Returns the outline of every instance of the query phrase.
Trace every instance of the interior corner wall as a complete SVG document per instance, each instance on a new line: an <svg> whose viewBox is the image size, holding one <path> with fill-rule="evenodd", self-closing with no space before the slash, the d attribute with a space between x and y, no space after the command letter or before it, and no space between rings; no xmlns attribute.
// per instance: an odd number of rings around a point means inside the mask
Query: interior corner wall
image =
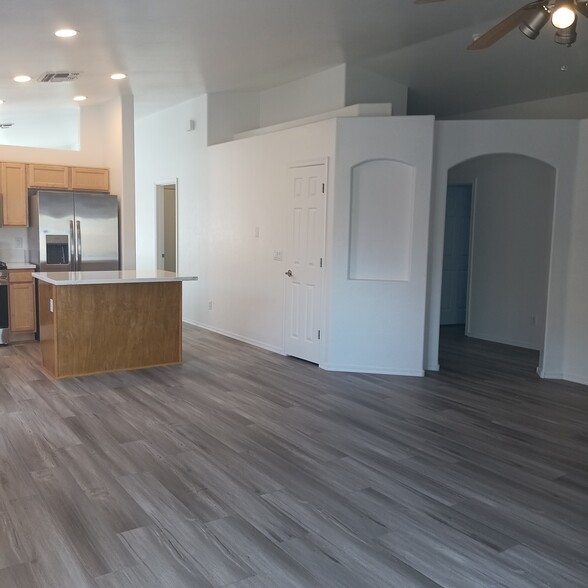
<svg viewBox="0 0 588 588"><path fill-rule="evenodd" d="M120 216L120 241L121 269L136 269L135 202L134 128L134 101L132 95L126 95L100 105L101 115L101 128L95 130L94 141L100 136L103 149L104 167L110 168L110 192L118 196Z"/></svg>
<svg viewBox="0 0 588 588"><path fill-rule="evenodd" d="M346 70L345 105L351 105L363 103L392 103L392 115L397 116L406 115L407 109L408 87L395 81L355 65L347 65Z"/></svg>
<svg viewBox="0 0 588 588"><path fill-rule="evenodd" d="M342 64L309 76L260 92L260 126L264 127L307 117L345 107L346 65Z"/></svg>
<svg viewBox="0 0 588 588"><path fill-rule="evenodd" d="M539 350L543 346L551 238L555 177L554 168L535 159L512 154L486 155L467 161L449 170L449 183L473 183L468 303L466 334L472 337Z"/></svg>
<svg viewBox="0 0 588 588"><path fill-rule="evenodd" d="M565 377L566 353L570 352L564 346L568 338L569 321L566 308L570 294L568 290L569 275L570 231L573 213L579 131L579 121L440 121L436 123L435 162L433 180L429 256L426 369L438 369L438 352L445 210L448 170L455 165L472 158L487 154L508 153L523 155L543 161L556 169L556 180L545 336L539 371L543 377L561 378ZM585 358L588 351L588 346L584 340L583 352Z"/></svg>
<svg viewBox="0 0 588 588"><path fill-rule="evenodd" d="M135 202L137 269L156 269L157 242L156 201L156 183L178 182L177 205L178 273L199 276L198 282L184 282L183 318L191 323L199 321L205 307L206 294L203 290L207 281L208 245L207 126L207 101L204 95L135 121L135 156L136 160L135 179ZM187 131L190 119L197 120L194 131Z"/></svg>
<svg viewBox="0 0 588 588"><path fill-rule="evenodd" d="M289 165L332 160L335 141L335 120L330 120L213 146L208 149L209 177L209 253L210 259L204 303L210 306L199 317L198 325L279 353L284 353L284 323L288 240L287 220L291 200L288 190Z"/></svg>
<svg viewBox="0 0 588 588"><path fill-rule="evenodd" d="M564 365L563 369L565 378L579 383L588 384L588 308L588 264L586 260L586 254L588 250L588 167L586 163L588 159L588 120L582 120L580 124L577 159L577 173L572 212L572 220L570 229L570 251L569 274L567 285L565 345Z"/></svg>

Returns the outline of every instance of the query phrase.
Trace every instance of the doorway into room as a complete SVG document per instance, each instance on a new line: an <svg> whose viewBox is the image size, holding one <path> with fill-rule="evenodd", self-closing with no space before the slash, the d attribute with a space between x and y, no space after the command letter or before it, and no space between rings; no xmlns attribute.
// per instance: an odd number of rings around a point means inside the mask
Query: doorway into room
<svg viewBox="0 0 588 588"><path fill-rule="evenodd" d="M447 364L455 345L482 346L477 350L485 360L507 358L516 348L530 350L540 367L545 338L555 190L555 168L539 160L515 154L489 154L461 162L449 170L448 175L440 317L440 365Z"/></svg>
<svg viewBox="0 0 588 588"><path fill-rule="evenodd" d="M469 266L472 184L449 184L447 190L442 286L440 322L441 326L456 325L462 326L465 331L467 316L468 274Z"/></svg>
<svg viewBox="0 0 588 588"><path fill-rule="evenodd" d="M156 266L158 270L163 270L173 272L177 272L178 259L177 250L177 182L163 182L156 184L156 207L157 227L156 250Z"/></svg>

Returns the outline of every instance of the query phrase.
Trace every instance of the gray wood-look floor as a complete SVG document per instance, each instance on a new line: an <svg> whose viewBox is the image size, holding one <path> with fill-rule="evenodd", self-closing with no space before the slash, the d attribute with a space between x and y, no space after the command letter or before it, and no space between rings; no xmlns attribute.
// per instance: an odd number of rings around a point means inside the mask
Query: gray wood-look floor
<svg viewBox="0 0 588 588"><path fill-rule="evenodd" d="M0 347L0 588L170 588L228 586L235 588L378 587L419 588L531 587L586 588L588 583L588 387L536 378L537 353L463 338L452 329L444 330L440 373L417 378L330 373L296 359L286 358L186 325L182 366L55 381L42 374L37 343Z"/></svg>

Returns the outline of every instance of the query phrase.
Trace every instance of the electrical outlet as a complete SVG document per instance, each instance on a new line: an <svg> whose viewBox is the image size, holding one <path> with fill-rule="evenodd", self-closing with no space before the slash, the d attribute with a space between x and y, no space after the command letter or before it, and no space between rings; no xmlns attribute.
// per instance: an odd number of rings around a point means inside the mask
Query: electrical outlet
<svg viewBox="0 0 588 588"><path fill-rule="evenodd" d="M211 301L209 301L208 306L208 310L212 310L213 308L213 302Z"/></svg>
<svg viewBox="0 0 588 588"><path fill-rule="evenodd" d="M23 247L23 238L21 237L15 237L14 242L15 248L18 249L22 249Z"/></svg>
<svg viewBox="0 0 588 588"><path fill-rule="evenodd" d="M282 251L278 250L275 250L273 254L273 260L276 261L282 261L283 255L282 256Z"/></svg>

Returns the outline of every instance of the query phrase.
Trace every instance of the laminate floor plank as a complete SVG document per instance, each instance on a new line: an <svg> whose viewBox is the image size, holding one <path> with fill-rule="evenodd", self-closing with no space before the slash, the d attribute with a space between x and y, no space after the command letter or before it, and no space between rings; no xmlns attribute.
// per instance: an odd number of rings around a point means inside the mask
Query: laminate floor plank
<svg viewBox="0 0 588 588"><path fill-rule="evenodd" d="M56 380L41 371L39 344L29 342L0 348L0 588L365 588L584 588L588 586L588 387L567 382L540 380L535 373L538 352L466 338L455 328L441 328L440 371L419 378L332 372L185 324L182 365Z"/></svg>

